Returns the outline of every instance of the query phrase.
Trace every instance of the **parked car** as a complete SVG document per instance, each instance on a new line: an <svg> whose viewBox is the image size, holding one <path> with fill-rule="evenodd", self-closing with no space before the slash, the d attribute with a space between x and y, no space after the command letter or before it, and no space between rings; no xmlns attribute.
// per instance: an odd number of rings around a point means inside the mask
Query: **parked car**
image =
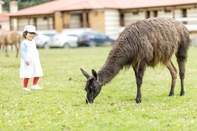
<svg viewBox="0 0 197 131"><path fill-rule="evenodd" d="M35 38L34 39L36 43L36 46L40 48L44 48L47 49L51 47L49 46L51 41L51 39L56 33L57 32L49 31L47 32L38 32Z"/></svg>
<svg viewBox="0 0 197 131"><path fill-rule="evenodd" d="M98 31L93 31L93 30L91 31L85 31L79 35L78 44L78 46L89 46L93 47L96 46L100 46L113 45L115 41L114 39L110 38L110 37L103 33Z"/></svg>
<svg viewBox="0 0 197 131"><path fill-rule="evenodd" d="M53 36L49 45L51 47L60 47L65 48L76 47L78 46L77 41L78 41L78 37L77 36L73 34L69 34L68 32L61 32L63 33L59 33Z"/></svg>

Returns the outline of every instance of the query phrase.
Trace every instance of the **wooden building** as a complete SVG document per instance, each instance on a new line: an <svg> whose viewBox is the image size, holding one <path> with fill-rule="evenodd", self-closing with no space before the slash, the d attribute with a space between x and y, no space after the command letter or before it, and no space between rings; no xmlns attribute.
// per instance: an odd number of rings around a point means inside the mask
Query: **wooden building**
<svg viewBox="0 0 197 131"><path fill-rule="evenodd" d="M10 13L10 30L23 30L23 27L28 24L36 25L37 30L55 30L60 32L64 29L77 28L89 28L101 31L114 38L117 38L122 29L129 24L138 20L142 20L147 18L158 17L169 17L174 18L183 22L188 28L192 34L195 34L197 30L197 0L172 0L145 0L108 0L54 0L54 1L35 6L20 10L14 13ZM16 20L18 24L14 24L14 20Z"/></svg>

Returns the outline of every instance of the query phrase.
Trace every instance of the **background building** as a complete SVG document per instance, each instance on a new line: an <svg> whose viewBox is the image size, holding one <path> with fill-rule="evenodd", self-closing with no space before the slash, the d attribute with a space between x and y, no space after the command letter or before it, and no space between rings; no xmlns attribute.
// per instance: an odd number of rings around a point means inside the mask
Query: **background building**
<svg viewBox="0 0 197 131"><path fill-rule="evenodd" d="M192 35L196 35L197 27L197 0L183 0L179 1L165 0L166 1L158 0L129 0L131 1L125 0L77 0L54 0L54 1L35 6L10 13L10 30L22 30L25 25L30 24L35 25L38 30L55 30L60 32L64 29L77 28L89 28L101 31L105 33L113 38L117 38L119 34L124 28L126 26L138 20L156 17L171 17L183 22L187 27ZM17 2L14 2L12 7L16 10Z"/></svg>

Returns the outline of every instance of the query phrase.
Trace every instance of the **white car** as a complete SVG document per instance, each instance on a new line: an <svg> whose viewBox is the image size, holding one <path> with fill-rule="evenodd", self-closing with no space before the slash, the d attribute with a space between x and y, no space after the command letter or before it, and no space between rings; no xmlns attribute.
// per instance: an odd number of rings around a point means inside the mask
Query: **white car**
<svg viewBox="0 0 197 131"><path fill-rule="evenodd" d="M36 43L37 48L38 47L47 49L51 47L49 46L50 44L49 43L51 42L51 38L56 34L58 33L49 31L47 32L38 32L35 38L34 39Z"/></svg>
<svg viewBox="0 0 197 131"><path fill-rule="evenodd" d="M77 41L78 43L78 37L76 35L70 34L67 32L61 32L63 33L59 33L53 36L49 45L51 47L60 47L65 48L76 47L78 46Z"/></svg>

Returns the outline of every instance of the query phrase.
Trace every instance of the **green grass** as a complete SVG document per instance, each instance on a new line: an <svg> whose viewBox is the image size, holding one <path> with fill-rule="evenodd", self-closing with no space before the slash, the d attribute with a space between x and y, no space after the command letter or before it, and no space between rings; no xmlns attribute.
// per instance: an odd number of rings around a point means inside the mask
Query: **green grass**
<svg viewBox="0 0 197 131"><path fill-rule="evenodd" d="M86 93L84 89L86 79L81 73L80 68L82 68L91 74L91 69L99 70L104 63L111 48L109 47L98 47L96 48L77 48L65 50L63 49L55 49L45 50L39 49L41 62L43 67L44 77L40 78L39 85L44 89L40 91L32 91L28 92L22 90L22 79L19 78L19 70L20 58L15 58L15 51L9 51L10 57L6 58L4 52L0 54L0 130L3 131L85 131L156 131L192 131L197 130L197 107L196 105L197 101L196 97L197 87L196 77L197 71L197 63L196 56L197 48L192 46L189 50L188 59L186 67L185 88L185 96L181 97L179 96L180 90L180 81L178 76L175 90L175 94L172 98L168 96L170 90L171 78L169 71L163 66L159 66L154 69L150 68L146 70L142 87L142 103L138 104L135 103L136 89L134 74L132 68L126 71L122 70L112 81L104 86L99 96L95 99L94 104L85 104L85 99ZM32 79L29 80L29 87L32 83ZM174 57L172 61L176 61ZM176 62L173 63L178 67L177 66Z"/></svg>

